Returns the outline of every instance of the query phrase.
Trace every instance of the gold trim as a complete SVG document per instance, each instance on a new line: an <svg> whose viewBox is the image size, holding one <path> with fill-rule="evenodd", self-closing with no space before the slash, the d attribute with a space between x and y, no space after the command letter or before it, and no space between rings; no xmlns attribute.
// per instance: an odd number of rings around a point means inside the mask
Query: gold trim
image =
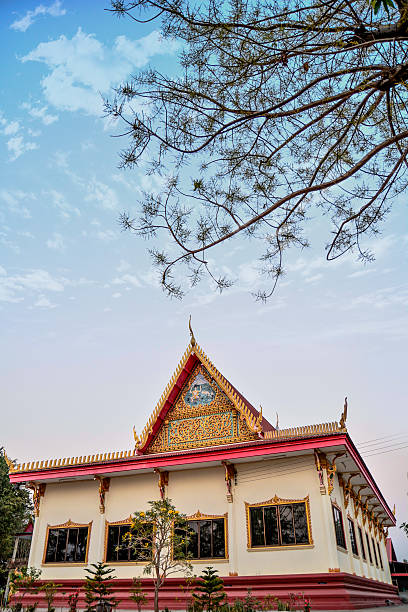
<svg viewBox="0 0 408 612"><path fill-rule="evenodd" d="M229 561L229 549L228 526L228 513L211 515L212 514L204 514L197 510L197 512L184 518L188 521L193 521L217 519L224 519L224 533L225 553L225 557L209 557L204 559L198 558L193 559L189 559L192 563L197 562L209 562L209 560L214 561Z"/></svg>
<svg viewBox="0 0 408 612"><path fill-rule="evenodd" d="M281 498L276 495L274 497L266 501L254 503L244 502L245 506L246 516L247 544L247 550L262 550L266 548L275 549L288 549L293 546L300 547L309 547L314 544L312 533L310 503L309 495L301 499L287 499ZM268 547L253 547L251 541L250 518L250 508L265 506L291 504L297 504L304 503L306 510L307 525L309 542L306 544L281 545Z"/></svg>
<svg viewBox="0 0 408 612"><path fill-rule="evenodd" d="M247 552L260 552L264 551L283 550L290 550L311 549L316 546L313 544L296 544L294 545L284 545L259 547L249 548L247 546Z"/></svg>
<svg viewBox="0 0 408 612"><path fill-rule="evenodd" d="M88 555L90 543L91 531L93 520L86 524L72 522L70 518L64 523L55 525L51 525L47 524L47 528L44 548L42 560L42 565L49 566L66 566L70 565L74 566L83 565L87 565L88 561ZM85 556L85 561L79 562L70 562L66 563L62 562L50 562L48 563L45 561L48 543L49 535L49 531L53 529L66 529L71 528L81 528L88 527L87 542Z"/></svg>

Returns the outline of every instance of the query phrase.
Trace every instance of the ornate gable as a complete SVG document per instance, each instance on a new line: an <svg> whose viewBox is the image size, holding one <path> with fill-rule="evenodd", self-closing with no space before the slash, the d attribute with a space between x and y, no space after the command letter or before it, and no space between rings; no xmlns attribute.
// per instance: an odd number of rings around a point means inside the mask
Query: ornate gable
<svg viewBox="0 0 408 612"><path fill-rule="evenodd" d="M245 421L234 407L233 403L220 388L202 364L198 363L180 393L173 407L169 411L155 439L147 449L146 453L155 453L199 447L253 440L258 438L258 434L251 431Z"/></svg>
<svg viewBox="0 0 408 612"><path fill-rule="evenodd" d="M143 431L140 439L135 435L137 453L146 454L177 451L187 449L214 446L254 440L263 437L265 431L274 429L263 417L219 372L196 343L193 334L191 343L184 355Z"/></svg>

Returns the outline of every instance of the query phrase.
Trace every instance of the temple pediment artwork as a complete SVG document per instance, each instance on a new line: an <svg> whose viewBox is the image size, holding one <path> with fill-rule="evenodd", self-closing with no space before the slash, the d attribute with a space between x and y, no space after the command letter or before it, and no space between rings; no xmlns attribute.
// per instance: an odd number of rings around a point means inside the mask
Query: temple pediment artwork
<svg viewBox="0 0 408 612"><path fill-rule="evenodd" d="M232 443L257 439L259 435L250 429L233 403L217 384L203 365L198 363L183 387L174 405L169 411L155 438L149 446L146 452L152 453L220 444Z"/></svg>

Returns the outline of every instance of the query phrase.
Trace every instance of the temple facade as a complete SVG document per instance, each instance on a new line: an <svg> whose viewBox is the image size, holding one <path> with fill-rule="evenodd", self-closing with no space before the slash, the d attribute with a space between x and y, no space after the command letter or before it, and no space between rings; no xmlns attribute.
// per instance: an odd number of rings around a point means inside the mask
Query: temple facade
<svg viewBox="0 0 408 612"><path fill-rule="evenodd" d="M214 566L222 577L230 600L245 596L249 587L255 597L275 596L285 598L290 593L302 593L311 598L313 609L361 608L385 604L386 599L399 603L390 575L385 544L389 527L395 526L395 518L346 429L347 403L339 421L277 430L237 390L217 369L191 336L190 344L140 436L134 433L135 447L126 451L41 461L18 465L10 464L11 482L26 483L32 488L36 515L29 564L42 570L41 580L53 580L61 585L54 605L65 608L68 594L81 587L88 564L104 561L114 568L116 596L121 600L119 609L135 607L128 595L133 577L140 577L149 600L145 607L152 610L152 581L143 574L145 562L131 550L117 548L129 527L132 512L146 510L150 500L169 498L180 512L186 514L194 535L188 545L195 575L199 575L205 566ZM190 595L181 574L167 580L161 592L160 607L185 610Z"/></svg>

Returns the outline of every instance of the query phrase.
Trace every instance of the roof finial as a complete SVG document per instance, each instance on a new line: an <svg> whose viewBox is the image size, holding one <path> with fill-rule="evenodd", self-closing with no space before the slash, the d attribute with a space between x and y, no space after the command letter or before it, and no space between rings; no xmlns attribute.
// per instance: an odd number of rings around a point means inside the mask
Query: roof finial
<svg viewBox="0 0 408 612"><path fill-rule="evenodd" d="M189 322L189 328L191 339L190 341L192 346L194 347L196 345L196 341L194 335L194 333L192 329L191 322L191 315L190 313Z"/></svg>
<svg viewBox="0 0 408 612"><path fill-rule="evenodd" d="M347 397L345 397L344 409L341 415L340 422L339 424L342 429L346 428L346 425L345 425L347 418L347 409L348 411Z"/></svg>
<svg viewBox="0 0 408 612"><path fill-rule="evenodd" d="M4 454L4 458L8 467L10 472L14 471L14 464L9 458L7 455L5 450L3 449Z"/></svg>
<svg viewBox="0 0 408 612"><path fill-rule="evenodd" d="M278 430L279 430L279 416L277 411L276 414L276 425L275 429Z"/></svg>

